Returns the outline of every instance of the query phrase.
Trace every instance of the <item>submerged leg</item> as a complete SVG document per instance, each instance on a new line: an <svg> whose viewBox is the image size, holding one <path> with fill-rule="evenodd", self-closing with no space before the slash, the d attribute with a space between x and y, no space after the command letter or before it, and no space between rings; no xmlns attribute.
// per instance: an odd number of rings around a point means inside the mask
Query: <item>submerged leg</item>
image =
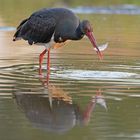
<svg viewBox="0 0 140 140"><path fill-rule="evenodd" d="M50 67L50 49L47 50L46 48L40 55L39 58L39 75L43 76L42 75L42 66L43 58L47 51L47 74L45 82L44 83L43 81L44 85L48 85L49 81Z"/></svg>
<svg viewBox="0 0 140 140"><path fill-rule="evenodd" d="M50 49L48 49L48 53L47 60L47 72L51 73L50 72Z"/></svg>
<svg viewBox="0 0 140 140"><path fill-rule="evenodd" d="M45 54L47 51L46 49L40 54L39 59L39 75L42 75L42 64L43 58Z"/></svg>
<svg viewBox="0 0 140 140"><path fill-rule="evenodd" d="M48 49L47 64L47 78L46 76L47 80L46 78L47 82L49 82L50 68L50 49Z"/></svg>

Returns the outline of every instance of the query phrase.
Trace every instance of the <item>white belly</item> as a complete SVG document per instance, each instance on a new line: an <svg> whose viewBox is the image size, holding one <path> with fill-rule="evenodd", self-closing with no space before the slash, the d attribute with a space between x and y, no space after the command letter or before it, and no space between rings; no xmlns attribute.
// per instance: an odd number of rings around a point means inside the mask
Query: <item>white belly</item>
<svg viewBox="0 0 140 140"><path fill-rule="evenodd" d="M44 47L47 49L53 48L53 47L56 43L53 41L48 42L50 43L36 43L36 45L42 46L46 46Z"/></svg>
<svg viewBox="0 0 140 140"><path fill-rule="evenodd" d="M47 49L49 49L58 48L65 45L66 43L70 41L71 40L68 40L64 42L60 43L56 43L54 40L54 33L50 41L51 42L45 43L36 43L36 45L46 46L44 47Z"/></svg>
<svg viewBox="0 0 140 140"><path fill-rule="evenodd" d="M36 43L36 45L43 46L45 46L46 49L54 48L53 47L56 43L54 40L54 34L53 34L51 39L50 42L46 43Z"/></svg>

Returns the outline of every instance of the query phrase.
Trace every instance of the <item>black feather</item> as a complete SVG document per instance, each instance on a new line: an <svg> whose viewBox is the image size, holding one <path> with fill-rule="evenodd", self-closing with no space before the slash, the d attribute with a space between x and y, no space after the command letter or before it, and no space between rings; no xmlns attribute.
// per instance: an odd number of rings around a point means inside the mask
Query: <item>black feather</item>
<svg viewBox="0 0 140 140"><path fill-rule="evenodd" d="M17 28L17 30L14 36L14 40L16 40L19 38L23 38L25 41L26 39L31 46L34 43L47 43L51 40L53 33L54 35L54 41L56 42L60 42L60 38L61 38L61 42L63 42L67 40L68 39L74 40L78 39L77 36L76 31L78 27L80 22L76 15L74 13L67 9L61 8L54 8L50 9L43 9L34 13L27 19L23 20Z"/></svg>
<svg viewBox="0 0 140 140"><path fill-rule="evenodd" d="M16 38L20 37L18 36L21 28L22 26L28 19L24 19L19 25L17 28L17 30L15 34L14 33L14 37L13 41L16 41Z"/></svg>

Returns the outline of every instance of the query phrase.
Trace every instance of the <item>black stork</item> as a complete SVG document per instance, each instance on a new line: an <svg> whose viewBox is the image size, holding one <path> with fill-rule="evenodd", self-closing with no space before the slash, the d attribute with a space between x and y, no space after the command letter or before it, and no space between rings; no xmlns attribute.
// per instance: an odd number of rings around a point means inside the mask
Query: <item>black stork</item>
<svg viewBox="0 0 140 140"><path fill-rule="evenodd" d="M19 25L15 34L14 35L13 41L15 41L21 39L27 40L30 45L35 44L45 45L45 50L40 54L39 59L39 73L41 76L42 72L42 65L43 57L46 52L48 53L47 62L47 72L50 73L50 49L52 48L56 48L61 46L68 40L78 40L82 39L85 35L88 37L95 49L100 59L102 58L102 55L98 47L95 39L93 35L93 30L88 20L86 20L80 21L78 17L70 10L63 8L51 8L47 9L42 9L33 13L29 18L23 20Z"/></svg>

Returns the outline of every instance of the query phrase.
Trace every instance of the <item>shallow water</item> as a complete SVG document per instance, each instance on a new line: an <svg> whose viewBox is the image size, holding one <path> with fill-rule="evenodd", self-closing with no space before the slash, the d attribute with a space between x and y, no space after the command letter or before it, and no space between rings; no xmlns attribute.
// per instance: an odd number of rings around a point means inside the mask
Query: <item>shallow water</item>
<svg viewBox="0 0 140 140"><path fill-rule="evenodd" d="M127 15L106 15L91 14L87 15L78 15L82 18L86 17L93 21L95 35L98 42L100 44L108 42L109 46L104 53L104 60L100 61L88 40L85 37L82 41L72 42L62 48L56 50L52 50L51 57L51 69L50 82L48 87L45 82L46 68L46 62L44 59L43 70L43 77L38 77L38 55L43 49L43 47L35 46L29 46L24 41L16 42L12 42L12 36L15 28L14 25L8 26L2 19L0 25L0 125L0 139L5 140L16 140L21 139L25 140L32 139L36 140L51 139L55 140L64 139L72 139L91 140L95 139L110 140L140 139L140 72L140 51L139 46L140 42L139 38L140 32L139 27L140 29L140 18L135 15L131 16Z"/></svg>

